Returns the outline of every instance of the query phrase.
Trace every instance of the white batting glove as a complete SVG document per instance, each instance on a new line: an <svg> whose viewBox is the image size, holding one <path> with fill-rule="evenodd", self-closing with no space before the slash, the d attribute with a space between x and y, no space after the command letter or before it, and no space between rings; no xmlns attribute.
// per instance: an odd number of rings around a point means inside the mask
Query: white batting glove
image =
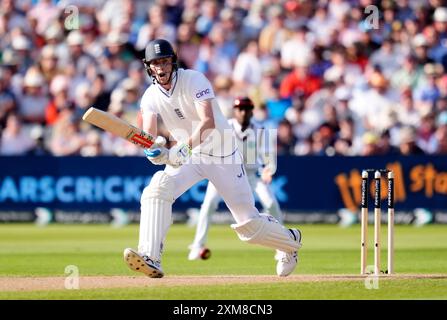
<svg viewBox="0 0 447 320"><path fill-rule="evenodd" d="M168 161L168 156L169 150L165 147L163 146L166 144L166 140L163 136L158 136L156 139L154 144L148 149L144 149L144 152L148 160L152 163L156 165L163 165L167 163Z"/></svg>
<svg viewBox="0 0 447 320"><path fill-rule="evenodd" d="M187 162L189 159L191 155L191 149L189 145L185 143L177 143L175 146L170 149L169 148L168 159L168 164L172 165L173 167L177 167Z"/></svg>

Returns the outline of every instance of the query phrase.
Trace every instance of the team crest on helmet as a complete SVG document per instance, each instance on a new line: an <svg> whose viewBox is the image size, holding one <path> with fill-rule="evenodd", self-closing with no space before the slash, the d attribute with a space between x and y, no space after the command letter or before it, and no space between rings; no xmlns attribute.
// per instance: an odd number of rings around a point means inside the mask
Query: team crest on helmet
<svg viewBox="0 0 447 320"><path fill-rule="evenodd" d="M156 43L155 45L154 43L154 50L156 54L160 54L161 53L160 44Z"/></svg>

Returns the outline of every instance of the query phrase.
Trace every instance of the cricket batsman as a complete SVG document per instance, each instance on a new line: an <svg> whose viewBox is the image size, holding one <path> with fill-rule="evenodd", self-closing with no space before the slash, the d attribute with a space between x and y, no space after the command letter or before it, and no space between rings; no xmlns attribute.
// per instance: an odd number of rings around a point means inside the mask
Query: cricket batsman
<svg viewBox="0 0 447 320"><path fill-rule="evenodd" d="M235 221L231 226L241 240L278 250L276 271L279 276L286 276L293 272L298 262L298 250L301 246L301 232L297 229L288 229L269 216L260 215L255 206L254 199L245 171L241 154L238 150L233 131L220 110L215 98L212 86L206 77L200 72L178 68L177 63L177 56L169 42L162 39L155 39L148 44L145 50L144 66L154 83L144 93L141 102L141 110L144 130L153 136L157 136L157 117L160 117L176 144L168 150L162 143L156 143L145 152L149 161L156 165L166 165L164 169L155 173L149 184L143 191L141 198L141 213L138 250L128 248L124 250L124 260L131 270L143 273L150 277L159 278L164 276L161 261L164 241L172 221L172 205L177 198L199 181L207 179L214 185L229 209Z"/></svg>
<svg viewBox="0 0 447 320"><path fill-rule="evenodd" d="M276 154L273 153L275 147L274 143L266 130L258 125L252 120L254 105L250 98L246 97L236 98L233 104L234 118L227 120L234 131L237 143L238 149L242 154L247 177L252 190L258 197L265 211L282 223L282 213L278 201L269 186L272 180L272 176L276 170ZM208 183L206 193L199 214L194 241L190 246L189 260L203 259L201 253L205 248L211 215L216 211L221 197L212 183Z"/></svg>

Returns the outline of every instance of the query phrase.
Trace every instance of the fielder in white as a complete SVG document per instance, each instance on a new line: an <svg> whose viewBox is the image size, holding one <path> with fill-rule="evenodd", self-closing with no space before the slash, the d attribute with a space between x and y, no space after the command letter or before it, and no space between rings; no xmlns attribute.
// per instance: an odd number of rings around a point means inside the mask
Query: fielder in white
<svg viewBox="0 0 447 320"><path fill-rule="evenodd" d="M269 186L272 180L272 176L276 170L276 154L273 153L275 146L271 145L277 141L270 138L266 130L252 121L253 112L254 106L252 101L247 97L236 98L233 104L234 118L227 120L235 133L238 149L243 155L247 178L252 189L259 199L265 211L282 223L282 213L278 202ZM211 215L216 211L221 198L216 188L212 183L208 183L204 199L199 213L194 241L190 246L190 251L188 257L189 260L201 259L201 253L205 248Z"/></svg>
<svg viewBox="0 0 447 320"><path fill-rule="evenodd" d="M157 278L163 277L164 273L161 266L163 243L172 222L172 205L177 198L197 182L207 178L214 185L230 210L236 223L231 225L242 241L257 244L276 249L278 254L277 271L278 276L287 276L295 269L298 259L297 252L301 245L301 232L296 229L287 229L269 216L260 215L254 204L254 199L243 165L242 157L238 151L233 131L217 105L212 86L203 74L192 70L177 69L177 57L170 43L162 39L155 39L146 46L144 63L147 71L155 83L147 89L142 98L141 107L143 118L143 129L157 137L157 116L159 116L177 144L168 150L160 142L145 151L149 160L156 165L166 165L165 169L155 173L149 184L143 191L141 198L141 214L138 251L128 248L124 250L124 260L131 270L143 273L150 277Z"/></svg>

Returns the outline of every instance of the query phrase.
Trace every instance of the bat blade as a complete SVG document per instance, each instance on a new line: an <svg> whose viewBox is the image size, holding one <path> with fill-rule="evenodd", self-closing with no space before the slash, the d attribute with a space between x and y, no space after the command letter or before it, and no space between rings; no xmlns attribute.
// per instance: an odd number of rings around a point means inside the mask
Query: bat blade
<svg viewBox="0 0 447 320"><path fill-rule="evenodd" d="M110 113L92 107L87 110L83 116L83 120L106 131L125 139L143 148L149 148L154 144L154 139L151 135L140 129L132 125Z"/></svg>

